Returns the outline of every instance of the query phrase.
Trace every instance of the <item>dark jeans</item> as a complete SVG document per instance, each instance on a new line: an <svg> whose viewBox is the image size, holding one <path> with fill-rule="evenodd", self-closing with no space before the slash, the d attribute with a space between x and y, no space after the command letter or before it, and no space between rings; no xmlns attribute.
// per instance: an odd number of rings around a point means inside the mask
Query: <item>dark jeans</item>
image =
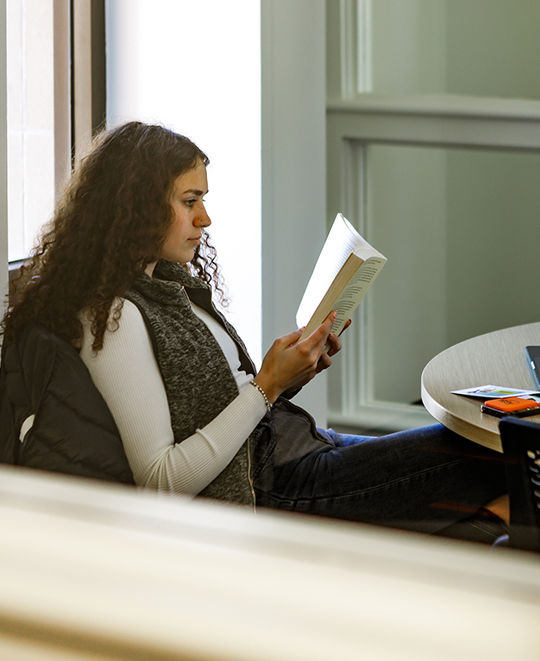
<svg viewBox="0 0 540 661"><path fill-rule="evenodd" d="M336 434L333 430L318 430L330 443L312 452L279 465L267 457L264 466L256 467L255 487L258 503L263 506L394 527L432 534L473 514L476 510L507 491L501 454L491 451L464 439L439 424L378 437L362 437Z"/></svg>

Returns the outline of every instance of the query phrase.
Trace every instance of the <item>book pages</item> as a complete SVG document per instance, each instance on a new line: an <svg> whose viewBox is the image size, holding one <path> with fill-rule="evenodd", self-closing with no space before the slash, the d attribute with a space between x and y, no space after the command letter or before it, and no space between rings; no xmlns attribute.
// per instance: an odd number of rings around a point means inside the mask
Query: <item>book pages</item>
<svg viewBox="0 0 540 661"><path fill-rule="evenodd" d="M309 281L296 315L296 321L299 328L307 324L330 286L351 253L358 245L358 239L361 238L349 221L341 214L337 214Z"/></svg>
<svg viewBox="0 0 540 661"><path fill-rule="evenodd" d="M338 213L321 252L297 312L296 320L299 327L306 327L301 339L307 337L324 319L333 308L339 313L332 329L335 334L340 332L386 262L386 258L366 242L342 214ZM352 255L356 260L351 262Z"/></svg>
<svg viewBox="0 0 540 661"><path fill-rule="evenodd" d="M332 307L337 311L337 316L332 328L332 332L339 335L346 323L351 317L352 314L359 304L386 262L386 258L372 257L363 263Z"/></svg>

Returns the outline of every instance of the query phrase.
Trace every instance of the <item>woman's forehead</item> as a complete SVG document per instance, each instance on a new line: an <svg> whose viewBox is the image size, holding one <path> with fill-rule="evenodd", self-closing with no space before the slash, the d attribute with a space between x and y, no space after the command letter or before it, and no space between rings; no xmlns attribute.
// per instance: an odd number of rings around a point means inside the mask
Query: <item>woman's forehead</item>
<svg viewBox="0 0 540 661"><path fill-rule="evenodd" d="M176 194L183 194L189 192L194 192L205 195L208 191L208 187L206 166L200 161L195 167L180 175L173 181L173 188Z"/></svg>

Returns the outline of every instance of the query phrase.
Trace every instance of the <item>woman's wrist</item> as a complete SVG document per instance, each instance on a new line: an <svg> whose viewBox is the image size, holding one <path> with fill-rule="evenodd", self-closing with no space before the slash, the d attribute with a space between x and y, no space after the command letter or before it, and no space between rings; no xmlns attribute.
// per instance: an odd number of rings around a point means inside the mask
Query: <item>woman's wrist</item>
<svg viewBox="0 0 540 661"><path fill-rule="evenodd" d="M272 404L266 394L262 387L253 380L249 383L259 392L263 398L268 412L272 411Z"/></svg>
<svg viewBox="0 0 540 661"><path fill-rule="evenodd" d="M260 373L251 381L252 385L258 389L262 390L267 401L271 405L276 401L281 392L274 386L270 380L265 379L263 375Z"/></svg>

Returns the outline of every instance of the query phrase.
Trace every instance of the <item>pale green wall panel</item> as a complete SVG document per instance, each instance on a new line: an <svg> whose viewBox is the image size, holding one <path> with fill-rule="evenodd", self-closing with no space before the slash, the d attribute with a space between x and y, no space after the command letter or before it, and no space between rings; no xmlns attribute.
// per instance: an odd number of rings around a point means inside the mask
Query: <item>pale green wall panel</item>
<svg viewBox="0 0 540 661"><path fill-rule="evenodd" d="M540 2L536 0L447 0L446 5L446 28L448 49L447 60L447 92L456 94L540 99L540 78L538 74L540 67Z"/></svg>
<svg viewBox="0 0 540 661"><path fill-rule="evenodd" d="M448 338L450 345L475 335L510 326L540 321L540 187L540 155L485 152L448 152L448 255L447 264L448 294L447 311Z"/></svg>
<svg viewBox="0 0 540 661"><path fill-rule="evenodd" d="M447 346L446 309L446 162L444 152L438 150L383 146L369 147L368 211L368 234L372 242L389 260L366 302L371 333L370 358L373 362L374 388L373 396L379 400L413 402L420 398L420 374L424 366L434 355Z"/></svg>

